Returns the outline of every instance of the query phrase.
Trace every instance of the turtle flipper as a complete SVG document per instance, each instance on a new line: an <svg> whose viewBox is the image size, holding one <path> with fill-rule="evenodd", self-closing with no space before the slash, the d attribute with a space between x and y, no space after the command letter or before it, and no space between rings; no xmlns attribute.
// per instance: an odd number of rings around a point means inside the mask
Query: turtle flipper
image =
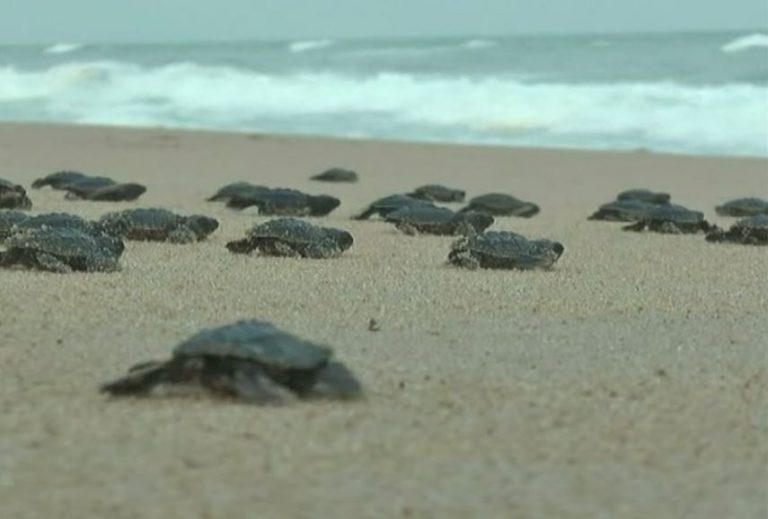
<svg viewBox="0 0 768 519"><path fill-rule="evenodd" d="M364 211L357 215L352 217L355 220L365 220L369 219L372 215L376 213L378 211L374 208L370 207Z"/></svg>
<svg viewBox="0 0 768 519"><path fill-rule="evenodd" d="M231 252L245 254L249 253L255 249L255 245L250 238L246 238L238 240L231 241L226 244L227 249Z"/></svg>
<svg viewBox="0 0 768 519"><path fill-rule="evenodd" d="M73 269L71 267L54 256L43 252L38 252L36 255L36 260L42 268L55 272L64 273L71 273Z"/></svg>
<svg viewBox="0 0 768 519"><path fill-rule="evenodd" d="M116 396L125 396L146 394L156 386L166 381L169 370L169 362L164 362L153 361L140 364L132 367L127 375L107 383L100 386L100 391Z"/></svg>
<svg viewBox="0 0 768 519"><path fill-rule="evenodd" d="M261 369L253 366L244 366L236 369L233 374L232 381L232 388L235 395L240 398L250 403L261 404L281 404L296 400L296 396L292 391L269 378ZM202 382L205 386L207 381L203 378Z"/></svg>
<svg viewBox="0 0 768 519"><path fill-rule="evenodd" d="M167 239L170 243L183 244L191 243L197 241L197 237L193 231L187 227L179 226L168 233Z"/></svg>
<svg viewBox="0 0 768 519"><path fill-rule="evenodd" d="M632 224L622 227L622 230L629 231L639 232L644 230L646 227L646 222L641 220Z"/></svg>
<svg viewBox="0 0 768 519"><path fill-rule="evenodd" d="M343 363L335 361L330 361L317 375L315 383L312 387L311 392L312 396L320 397L350 399L360 397L363 392L361 383Z"/></svg>

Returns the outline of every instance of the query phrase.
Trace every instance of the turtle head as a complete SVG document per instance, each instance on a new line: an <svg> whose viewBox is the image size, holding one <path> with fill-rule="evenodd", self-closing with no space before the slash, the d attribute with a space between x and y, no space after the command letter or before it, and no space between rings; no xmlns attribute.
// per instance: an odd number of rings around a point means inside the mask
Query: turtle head
<svg viewBox="0 0 768 519"><path fill-rule="evenodd" d="M318 195L316 196L310 196L309 199L310 214L313 216L323 216L328 214L340 205L340 199L327 195Z"/></svg>
<svg viewBox="0 0 768 519"><path fill-rule="evenodd" d="M204 215L194 215L189 217L189 227L199 239L203 239L216 230L219 226L218 220Z"/></svg>
<svg viewBox="0 0 768 519"><path fill-rule="evenodd" d="M146 192L147 188L143 185L135 183L127 183L121 185L121 192L125 200L134 200Z"/></svg>
<svg viewBox="0 0 768 519"><path fill-rule="evenodd" d="M354 241L352 236L349 232L337 229L332 229L332 235L335 242L342 251L349 249L352 245Z"/></svg>
<svg viewBox="0 0 768 519"><path fill-rule="evenodd" d="M494 217L486 212L470 210L464 213L460 213L464 217L466 222L477 232L482 232L494 223Z"/></svg>

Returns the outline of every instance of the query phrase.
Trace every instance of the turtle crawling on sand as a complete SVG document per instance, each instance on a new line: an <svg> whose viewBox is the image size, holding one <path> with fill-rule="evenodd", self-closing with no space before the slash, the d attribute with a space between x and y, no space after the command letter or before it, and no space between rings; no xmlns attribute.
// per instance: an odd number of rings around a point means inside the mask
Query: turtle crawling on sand
<svg viewBox="0 0 768 519"><path fill-rule="evenodd" d="M339 168L332 168L309 178L312 180L326 182L351 183L358 181L358 176L356 172L347 169Z"/></svg>
<svg viewBox="0 0 768 519"><path fill-rule="evenodd" d="M490 193L473 198L469 201L468 205L460 210L461 212L474 211L485 212L494 216L515 216L529 218L540 212L539 206L533 203L520 200L510 195L499 193Z"/></svg>
<svg viewBox="0 0 768 519"><path fill-rule="evenodd" d="M712 242L731 242L752 245L768 245L768 214L759 214L741 219L734 224L726 231L719 229L715 229L706 235L706 240Z"/></svg>
<svg viewBox="0 0 768 519"><path fill-rule="evenodd" d="M327 195L310 195L294 189L276 188L277 189L254 190L239 194L230 198L226 205L231 208L242 209L253 206L258 208L259 214L266 215L289 216L324 216L328 214L340 205L340 199Z"/></svg>
<svg viewBox="0 0 768 519"><path fill-rule="evenodd" d="M105 177L94 177L80 172L66 170L68 171L59 171L37 179L32 184L32 188L37 189L47 186L49 186L55 189L62 189L67 185L77 182L89 181L87 179L97 179L96 182L100 182L109 181L105 185L115 182Z"/></svg>
<svg viewBox="0 0 768 519"><path fill-rule="evenodd" d="M629 199L618 200L601 205L597 211L587 218L590 220L617 221L637 221L642 219L647 212L657 207L657 205L639 200Z"/></svg>
<svg viewBox="0 0 768 519"><path fill-rule="evenodd" d="M135 183L114 183L102 186L97 186L86 183L74 183L63 187L67 192L66 198L71 199L81 199L93 201L109 201L113 202L122 201L133 201L137 199L147 190L146 186Z"/></svg>
<svg viewBox="0 0 768 519"><path fill-rule="evenodd" d="M723 216L732 216L737 217L752 216L760 214L768 214L768 200L751 197L749 198L742 198L729 201L715 208L716 214Z"/></svg>
<svg viewBox="0 0 768 519"><path fill-rule="evenodd" d="M173 243L189 243L202 240L218 228L219 222L215 219L202 215L183 216L161 208L141 208L109 213L101 217L98 224L105 232L129 240L156 241L167 241Z"/></svg>
<svg viewBox="0 0 768 519"><path fill-rule="evenodd" d="M119 269L118 261L124 249L124 245L120 239L103 234L89 232L74 228L64 227L45 227L17 232L5 241L6 251L0 253L0 266L8 267L17 265L32 268L64 273L75 271L114 271Z"/></svg>
<svg viewBox="0 0 768 519"><path fill-rule="evenodd" d="M471 269L483 268L490 269L531 269L538 268L549 269L560 257L564 251L564 246L558 242L547 240L530 240L516 233L501 231L490 231L478 235L462 238L454 243L448 258L449 263Z"/></svg>
<svg viewBox="0 0 768 519"><path fill-rule="evenodd" d="M150 361L133 366L126 375L101 386L100 390L115 396L147 396L157 386L200 386L215 394L235 397L256 404L275 404L308 397L355 398L362 394L361 384L344 364L333 359L332 349L297 337L281 330L266 321L244 320L227 325L200 331L174 348L171 359L164 361Z"/></svg>
<svg viewBox="0 0 768 519"><path fill-rule="evenodd" d="M471 235L482 232L494 222L494 218L487 213L475 212L457 213L446 208L423 205L403 207L386 215L385 220L394 223L396 228L408 235L424 234L445 235Z"/></svg>
<svg viewBox="0 0 768 519"><path fill-rule="evenodd" d="M25 190L22 186L14 184L6 180L0 178L0 209L31 209L32 203Z"/></svg>
<svg viewBox="0 0 768 519"><path fill-rule="evenodd" d="M698 211L693 211L678 205L671 204L667 205L659 205L646 212L636 223L623 227L624 230L640 232L646 229L656 232L673 234L694 233L701 231L708 231L714 228L711 224L704 219L704 214Z"/></svg>
<svg viewBox="0 0 768 519"><path fill-rule="evenodd" d="M391 213L402 208L409 207L420 206L435 207L433 203L414 198L409 195L399 194L395 194L378 199L373 202L363 211L352 218L356 220L365 220L376 214L384 218Z"/></svg>
<svg viewBox="0 0 768 519"><path fill-rule="evenodd" d="M100 233L94 223L75 214L56 212L58 213L48 213L31 216L16 221L11 230L12 233L35 229L66 228L73 228L88 233Z"/></svg>
<svg viewBox="0 0 768 519"><path fill-rule="evenodd" d="M661 192L656 192L645 189L631 189L622 192L617 195L617 200L622 201L627 200L631 200L649 203L658 205L663 204L669 204L671 197L669 193Z"/></svg>
<svg viewBox="0 0 768 519"><path fill-rule="evenodd" d="M462 190L452 188L437 184L428 184L416 188L413 192L408 194L410 197L422 200L437 202L463 202L465 198L466 192Z"/></svg>
<svg viewBox="0 0 768 519"><path fill-rule="evenodd" d="M292 218L280 218L254 226L247 234L247 238L227 243L227 248L234 253L249 253L258 250L261 254L275 256L300 257L321 259L338 257L353 244L353 238L349 232L343 230L316 226L304 221Z"/></svg>
<svg viewBox="0 0 768 519"><path fill-rule="evenodd" d="M212 196L207 199L207 201L217 201L228 202L231 198L239 196L246 196L250 193L256 191L261 191L270 190L265 186L252 184L248 182L237 182L228 184L222 187Z"/></svg>

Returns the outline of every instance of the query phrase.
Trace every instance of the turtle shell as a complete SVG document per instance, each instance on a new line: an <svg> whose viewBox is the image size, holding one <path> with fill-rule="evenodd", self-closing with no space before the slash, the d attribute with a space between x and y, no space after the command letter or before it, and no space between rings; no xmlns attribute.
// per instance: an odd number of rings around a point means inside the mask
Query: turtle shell
<svg viewBox="0 0 768 519"><path fill-rule="evenodd" d="M649 222L671 222L681 224L697 224L704 221L704 214L699 211L694 211L679 205L669 204L671 205L660 205L649 210L642 219Z"/></svg>
<svg viewBox="0 0 768 519"><path fill-rule="evenodd" d="M632 189L621 192L617 196L617 200L631 200L653 204L665 204L669 203L671 198L670 194L662 192L656 192L645 189Z"/></svg>
<svg viewBox="0 0 768 519"><path fill-rule="evenodd" d="M299 338L277 328L269 322L254 320L242 320L232 324L203 330L176 346L173 352L174 357L210 356L215 357L230 357L259 363L278 370L315 370L323 367L332 355L332 349Z"/></svg>
<svg viewBox="0 0 768 519"><path fill-rule="evenodd" d="M55 189L60 189L62 186L86 179L88 175L75 171L59 171L35 180L32 184L32 188L40 188L49 185Z"/></svg>
<svg viewBox="0 0 768 519"><path fill-rule="evenodd" d="M358 176L356 172L341 168L332 168L309 178L312 180L330 182L357 182Z"/></svg>
<svg viewBox="0 0 768 519"><path fill-rule="evenodd" d="M248 233L249 237L262 238L274 238L289 243L308 243L320 240L332 240L345 249L352 245L352 237L348 232L338 229L316 226L302 220L291 218L279 218L254 226Z"/></svg>
<svg viewBox="0 0 768 519"><path fill-rule="evenodd" d="M473 198L467 206L461 210L465 212L470 210L483 211L495 216L512 216L531 217L538 213L540 209L536 204L520 200L513 196L501 193L490 193Z"/></svg>
<svg viewBox="0 0 768 519"><path fill-rule="evenodd" d="M442 202L463 202L467 193L462 190L451 188L437 184L428 184L416 188L413 193L409 194L411 197L423 200Z"/></svg>
<svg viewBox="0 0 768 519"><path fill-rule="evenodd" d="M732 200L723 204L715 208L716 213L722 216L749 216L761 214L768 214L768 200L751 197Z"/></svg>

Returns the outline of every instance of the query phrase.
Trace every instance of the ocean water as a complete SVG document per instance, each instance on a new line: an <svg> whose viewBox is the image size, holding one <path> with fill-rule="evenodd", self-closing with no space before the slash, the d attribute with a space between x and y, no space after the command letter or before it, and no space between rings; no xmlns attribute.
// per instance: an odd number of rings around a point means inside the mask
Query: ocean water
<svg viewBox="0 0 768 519"><path fill-rule="evenodd" d="M768 155L768 32L645 35L492 37L480 38L320 40L126 45L61 43L37 46L0 46L0 119L197 128L449 142L615 149L647 149L699 154Z"/></svg>

